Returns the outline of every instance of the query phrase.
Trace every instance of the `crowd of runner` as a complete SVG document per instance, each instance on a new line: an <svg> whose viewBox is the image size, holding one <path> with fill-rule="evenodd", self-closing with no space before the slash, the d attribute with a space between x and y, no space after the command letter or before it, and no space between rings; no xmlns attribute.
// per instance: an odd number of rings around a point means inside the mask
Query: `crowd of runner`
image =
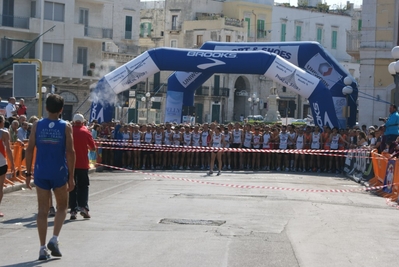
<svg viewBox="0 0 399 267"><path fill-rule="evenodd" d="M317 126L272 125L244 123L231 123L227 125L221 125L216 123L191 125L180 125L168 123L157 125L120 124L114 123L93 124L89 125L99 140L99 145L102 149L102 162L108 165L131 169L152 169L209 170L209 173L213 173L213 168L218 169L218 174L223 170L253 170L303 172L316 172L341 173L344 165L345 154L342 150L358 148L379 148L381 141L381 136L384 131L381 127L372 126L368 128L364 125L360 128L356 127L343 129L324 127L323 131ZM181 146L186 149L172 151L165 149L165 151L136 149L145 144L147 148L152 145L161 146ZM254 149L246 152L237 152L221 149L214 152L198 151L205 147L230 148ZM285 153L291 149L295 149L299 152ZM187 147L198 147L197 151Z"/></svg>

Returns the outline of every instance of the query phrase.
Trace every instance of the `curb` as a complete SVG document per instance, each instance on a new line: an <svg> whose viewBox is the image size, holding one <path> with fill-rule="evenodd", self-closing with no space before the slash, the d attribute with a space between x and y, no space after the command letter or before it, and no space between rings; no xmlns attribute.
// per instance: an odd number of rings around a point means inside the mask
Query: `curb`
<svg viewBox="0 0 399 267"><path fill-rule="evenodd" d="M13 192L21 190L24 188L25 190L26 186L25 183L19 183L14 185L13 185L3 188L3 192L4 194ZM95 172L96 170L95 168L91 168L90 170L89 168L89 174L91 174ZM32 181L31 184L32 187L34 187L34 181Z"/></svg>

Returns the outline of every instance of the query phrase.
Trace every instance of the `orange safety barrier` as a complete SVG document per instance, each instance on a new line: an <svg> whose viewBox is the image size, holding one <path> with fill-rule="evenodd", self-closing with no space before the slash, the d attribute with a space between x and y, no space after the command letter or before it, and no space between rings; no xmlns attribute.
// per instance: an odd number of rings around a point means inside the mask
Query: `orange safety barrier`
<svg viewBox="0 0 399 267"><path fill-rule="evenodd" d="M15 185L15 183L25 183L25 176L23 175L26 170L26 162L24 150L26 149L26 143L16 142L11 145L11 146L14 162L14 174L10 168L9 168L6 174L5 182L4 183L4 187L7 187L7 185ZM34 153L33 163L34 163L36 155L36 153Z"/></svg>
<svg viewBox="0 0 399 267"><path fill-rule="evenodd" d="M375 177L371 179L370 180L369 182L370 186L381 186L383 185L386 172L387 162L388 164L388 158L390 158L390 154L388 154L384 152L381 154L378 153L376 149L371 152L373 168Z"/></svg>
<svg viewBox="0 0 399 267"><path fill-rule="evenodd" d="M369 182L371 186L386 186L376 192L379 195L385 198L388 198L392 201L397 201L399 194L399 159L395 158L391 158L391 154L385 152L378 154L376 150L373 150L371 154L372 156L373 168L375 176Z"/></svg>
<svg viewBox="0 0 399 267"><path fill-rule="evenodd" d="M26 170L26 167L22 168L22 159L24 147L24 145L23 143L15 142L14 145L13 156L14 160L15 172L13 178L12 176L12 181L17 181L23 183L25 182L25 177L22 176L22 172Z"/></svg>

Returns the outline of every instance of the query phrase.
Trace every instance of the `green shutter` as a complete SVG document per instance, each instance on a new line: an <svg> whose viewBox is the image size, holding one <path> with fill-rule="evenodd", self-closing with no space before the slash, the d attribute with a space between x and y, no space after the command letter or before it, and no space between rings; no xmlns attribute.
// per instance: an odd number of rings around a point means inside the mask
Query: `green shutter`
<svg viewBox="0 0 399 267"><path fill-rule="evenodd" d="M301 41L301 26L296 26L296 41Z"/></svg>
<svg viewBox="0 0 399 267"><path fill-rule="evenodd" d="M321 28L317 28L317 42L321 43L322 41L322 29Z"/></svg>
<svg viewBox="0 0 399 267"><path fill-rule="evenodd" d="M286 39L286 24L281 24L281 41L285 41Z"/></svg>
<svg viewBox="0 0 399 267"><path fill-rule="evenodd" d="M132 16L126 16L125 25L125 31L130 31L131 33L132 29Z"/></svg>
<svg viewBox="0 0 399 267"><path fill-rule="evenodd" d="M155 91L159 90L160 84L160 72L158 72L154 74L153 90L154 91Z"/></svg>
<svg viewBox="0 0 399 267"><path fill-rule="evenodd" d="M248 32L248 38L250 35L250 18L245 18L245 20L248 24L248 30L247 28Z"/></svg>
<svg viewBox="0 0 399 267"><path fill-rule="evenodd" d="M358 20L358 31L361 31L362 27L362 20L360 20L362 19Z"/></svg>
<svg viewBox="0 0 399 267"><path fill-rule="evenodd" d="M257 23L257 38L264 38L265 36L265 21L263 20L258 20Z"/></svg>
<svg viewBox="0 0 399 267"><path fill-rule="evenodd" d="M147 34L150 36L151 36L152 24L151 23L147 23L148 25L148 30Z"/></svg>
<svg viewBox="0 0 399 267"><path fill-rule="evenodd" d="M125 39L131 39L132 35L132 16L126 16L125 21Z"/></svg>
<svg viewBox="0 0 399 267"><path fill-rule="evenodd" d="M141 23L140 26L140 37L143 37L144 35L144 27L145 29L144 24L145 23Z"/></svg>
<svg viewBox="0 0 399 267"><path fill-rule="evenodd" d="M333 49L337 49L337 31L332 31L332 43L331 48Z"/></svg>

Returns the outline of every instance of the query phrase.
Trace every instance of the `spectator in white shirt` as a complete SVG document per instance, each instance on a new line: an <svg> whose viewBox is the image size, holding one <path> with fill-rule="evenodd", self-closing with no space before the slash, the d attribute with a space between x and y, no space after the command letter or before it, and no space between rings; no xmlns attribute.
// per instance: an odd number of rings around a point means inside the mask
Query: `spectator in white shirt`
<svg viewBox="0 0 399 267"><path fill-rule="evenodd" d="M6 116L8 120L10 118L17 115L17 110L15 105L16 99L14 97L10 97L8 100L8 103L6 107Z"/></svg>

